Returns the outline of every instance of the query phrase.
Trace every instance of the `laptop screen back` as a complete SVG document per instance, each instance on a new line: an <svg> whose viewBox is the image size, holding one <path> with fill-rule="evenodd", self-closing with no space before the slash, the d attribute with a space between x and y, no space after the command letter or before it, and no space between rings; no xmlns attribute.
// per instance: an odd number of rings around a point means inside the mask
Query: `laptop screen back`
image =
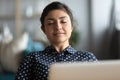
<svg viewBox="0 0 120 80"><path fill-rule="evenodd" d="M112 61L103 61L95 62L83 63L79 62L73 63L59 63L53 64L51 65L49 74L48 79L51 80L120 80L120 60L116 60Z"/></svg>

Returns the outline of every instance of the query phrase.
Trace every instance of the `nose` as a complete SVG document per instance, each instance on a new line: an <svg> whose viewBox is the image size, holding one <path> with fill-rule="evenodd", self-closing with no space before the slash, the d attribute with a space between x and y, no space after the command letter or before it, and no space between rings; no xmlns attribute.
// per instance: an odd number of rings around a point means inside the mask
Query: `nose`
<svg viewBox="0 0 120 80"><path fill-rule="evenodd" d="M55 27L57 29L61 29L62 27L62 26L59 21L57 21Z"/></svg>

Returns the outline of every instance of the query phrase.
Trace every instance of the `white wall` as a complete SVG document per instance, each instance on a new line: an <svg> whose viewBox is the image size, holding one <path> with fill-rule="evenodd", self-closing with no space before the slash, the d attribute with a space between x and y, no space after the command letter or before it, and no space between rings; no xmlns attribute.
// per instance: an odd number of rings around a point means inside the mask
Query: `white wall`
<svg viewBox="0 0 120 80"><path fill-rule="evenodd" d="M97 53L97 57L98 56L103 59L104 58L108 58L109 54L107 51L107 47L108 48L105 42L107 41L107 36L105 36L106 34L107 29L110 27L110 13L112 5L112 0L91 0L92 2L92 7L91 5L92 11L92 20L91 18L92 22L93 33L94 39L93 38L94 42L93 44L94 44L93 48L94 46L95 53Z"/></svg>

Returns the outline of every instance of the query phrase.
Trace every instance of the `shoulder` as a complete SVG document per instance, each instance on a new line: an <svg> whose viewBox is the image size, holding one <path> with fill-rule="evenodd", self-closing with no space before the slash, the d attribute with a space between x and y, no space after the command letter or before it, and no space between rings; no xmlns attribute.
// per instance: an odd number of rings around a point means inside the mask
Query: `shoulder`
<svg viewBox="0 0 120 80"><path fill-rule="evenodd" d="M93 56L95 55L91 52L86 51L82 50L81 51L77 51L78 53L79 54L85 56Z"/></svg>
<svg viewBox="0 0 120 80"><path fill-rule="evenodd" d="M34 51L36 52L32 52L25 57L33 57L42 55L44 52L45 51Z"/></svg>
<svg viewBox="0 0 120 80"><path fill-rule="evenodd" d="M77 54L81 56L81 58L84 58L81 60L85 61L83 60L88 61L97 61L97 60L96 56L92 53L87 51L81 50L82 51L77 51Z"/></svg>
<svg viewBox="0 0 120 80"><path fill-rule="evenodd" d="M43 54L43 51L34 51L36 52L32 52L25 56L24 57L23 61L32 61L39 57Z"/></svg>

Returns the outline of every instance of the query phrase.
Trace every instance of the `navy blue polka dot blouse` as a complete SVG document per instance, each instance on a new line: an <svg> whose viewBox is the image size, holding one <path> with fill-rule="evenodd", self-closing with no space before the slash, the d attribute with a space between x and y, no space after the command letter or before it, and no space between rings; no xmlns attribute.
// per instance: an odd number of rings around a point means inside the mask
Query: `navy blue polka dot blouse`
<svg viewBox="0 0 120 80"><path fill-rule="evenodd" d="M50 64L57 62L74 62L78 61L85 62L97 61L96 57L91 53L86 51L78 51L73 48L70 46L69 46L61 52L59 54L52 46L48 46L44 51L35 52L30 54L31 55L26 56L18 69L18 71L16 75L16 80L47 80L48 72L48 71Z"/></svg>

